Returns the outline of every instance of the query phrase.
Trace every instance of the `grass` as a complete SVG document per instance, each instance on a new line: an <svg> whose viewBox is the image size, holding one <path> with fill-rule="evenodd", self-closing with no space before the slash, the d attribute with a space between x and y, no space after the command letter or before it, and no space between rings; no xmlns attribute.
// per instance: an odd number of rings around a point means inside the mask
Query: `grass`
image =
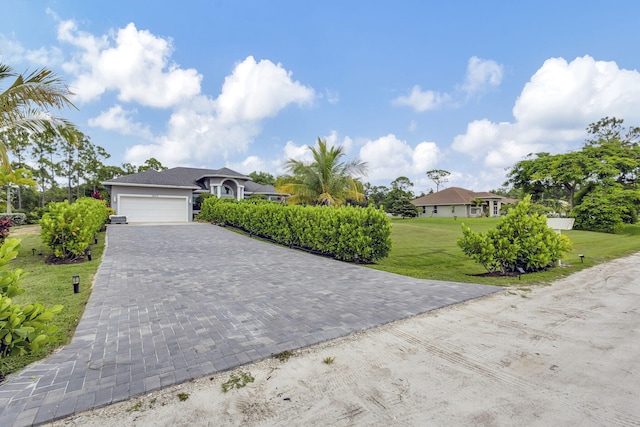
<svg viewBox="0 0 640 427"><path fill-rule="evenodd" d="M464 255L456 242L462 235L461 226L463 222L475 231L485 231L496 226L499 218L468 218L455 220L451 218L417 218L413 219L392 219L392 249L389 257L369 267L376 269L417 278L462 282L468 282L504 286L523 286L533 284L546 284L585 268L636 252L640 251L640 225L628 225L619 235L574 230L562 232L574 242L573 250L563 262L564 267L551 269L547 271L522 275L520 279L516 277L480 277L476 275L487 272L483 267ZM584 264L579 258L578 254L584 254Z"/></svg>
<svg viewBox="0 0 640 427"><path fill-rule="evenodd" d="M27 292L14 298L14 302L22 304L41 302L49 307L58 304L64 305L63 311L52 319L52 324L57 326L58 330L55 334L56 342L47 344L32 354L22 356L8 357L0 359L0 373L4 375L17 371L31 363L41 359L52 353L57 348L68 343L71 339L84 310L90 294L94 276L100 263L104 249L104 233L100 233L98 237L98 243L91 246L92 254L92 261L85 261L77 264L61 265L47 265L44 260L50 253L49 248L41 242L38 228L30 226L12 228L8 238L14 237L22 240L21 247L18 257L9 264L8 269L22 268L26 273L20 286ZM78 294L73 294L72 275L78 274L80 278L80 290ZM44 255L37 255L41 250ZM32 249L36 249L34 256Z"/></svg>

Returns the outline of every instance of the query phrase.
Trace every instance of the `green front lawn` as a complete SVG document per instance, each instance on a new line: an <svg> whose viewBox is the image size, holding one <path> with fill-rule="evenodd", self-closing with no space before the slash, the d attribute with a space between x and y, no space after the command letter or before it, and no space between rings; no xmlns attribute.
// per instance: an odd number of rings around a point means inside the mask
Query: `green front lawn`
<svg viewBox="0 0 640 427"><path fill-rule="evenodd" d="M475 231L485 231L496 226L499 218L467 218L454 220L453 218L417 218L413 219L392 219L392 249L389 257L369 267L381 270L418 278L487 284L504 286L540 283L548 283L590 266L640 251L640 225L627 226L623 233L617 235L573 230L564 232L574 244L573 250L563 262L564 266L543 272L522 275L520 280L516 277L480 277L476 275L487 272L484 268L464 255L456 242L462 235L461 226L463 222ZM580 262L579 254L585 254L584 263Z"/></svg>
<svg viewBox="0 0 640 427"><path fill-rule="evenodd" d="M90 295L94 276L97 271L104 249L104 233L100 233L98 237L98 244L92 245L92 261L85 261L77 264L61 265L49 265L44 262L46 256L50 254L50 249L40 242L39 228L31 226L13 228L8 238L14 237L22 240L19 256L9 264L8 268L12 269L21 268L26 272L21 286L27 292L12 299L14 302L22 304L41 302L50 307L57 304L65 305L63 311L52 319L52 323L58 327L55 343L50 343L32 354L24 356L8 357L0 359L0 374L5 375L16 371L37 360L44 358L56 349L70 341ZM72 276L76 274L80 275L80 293L73 294ZM42 256L38 255L39 250L43 252ZM37 255L32 254L35 247Z"/></svg>

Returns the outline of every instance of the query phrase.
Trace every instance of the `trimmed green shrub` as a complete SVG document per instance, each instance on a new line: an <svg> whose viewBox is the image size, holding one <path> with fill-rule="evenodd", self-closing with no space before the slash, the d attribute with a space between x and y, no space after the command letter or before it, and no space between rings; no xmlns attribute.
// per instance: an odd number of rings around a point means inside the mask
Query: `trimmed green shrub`
<svg viewBox="0 0 640 427"><path fill-rule="evenodd" d="M57 305L47 309L40 303L30 304L23 306L12 303L11 297L26 292L19 287L22 274L22 270L6 271L8 262L17 256L20 245L20 241L16 239L8 239L0 248L0 358L9 355L20 355L36 350L41 346L53 340L51 336L58 329L54 326L48 326L48 322L63 309L63 305Z"/></svg>
<svg viewBox="0 0 640 427"><path fill-rule="evenodd" d="M623 225L626 223L632 224L638 222L638 212L640 209L640 190L635 190L623 189L616 186L612 186L608 188L595 190L584 197L579 205L575 206L572 213L576 218L574 229L586 230L610 233L616 233L623 229Z"/></svg>
<svg viewBox="0 0 640 427"><path fill-rule="evenodd" d="M530 207L530 195L519 203L504 217L499 221L495 229L491 229L484 233L476 233L462 223L463 236L457 243L464 253L482 265L490 272L500 272L504 274L517 271L519 267L528 272L538 271L551 267L571 249L571 241L564 235L558 234L546 224L546 216L538 214L528 215Z"/></svg>
<svg viewBox="0 0 640 427"><path fill-rule="evenodd" d="M255 200L242 200L209 198L203 202L200 218L216 224L233 226L254 235L291 247L297 247L346 261L372 263L387 256L391 247L390 235L391 229L390 220L383 211L372 208L349 207L282 205L274 202Z"/></svg>
<svg viewBox="0 0 640 427"><path fill-rule="evenodd" d="M76 200L72 205L65 202L53 203L48 204L48 210L39 222L42 228L41 235L42 241L51 248L56 258L68 260L75 259L84 255L86 250L93 241L96 234L102 229L108 218L108 213L105 201L87 197Z"/></svg>

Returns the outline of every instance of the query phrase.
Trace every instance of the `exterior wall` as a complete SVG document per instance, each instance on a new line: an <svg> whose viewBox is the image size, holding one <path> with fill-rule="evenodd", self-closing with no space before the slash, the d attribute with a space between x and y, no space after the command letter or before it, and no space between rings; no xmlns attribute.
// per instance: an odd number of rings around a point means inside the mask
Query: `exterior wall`
<svg viewBox="0 0 640 427"><path fill-rule="evenodd" d="M188 206L188 217L190 222L193 215L193 210L191 201L193 190L189 189L183 189L156 187L119 186L114 184L111 188L111 207L119 214L118 200L120 195L133 195L170 196L187 197L189 201Z"/></svg>
<svg viewBox="0 0 640 427"><path fill-rule="evenodd" d="M427 205L425 206L418 206L419 212L420 217L446 218L461 217L467 217L468 215L467 210L465 205L437 205L437 212L433 212L435 207L434 205Z"/></svg>

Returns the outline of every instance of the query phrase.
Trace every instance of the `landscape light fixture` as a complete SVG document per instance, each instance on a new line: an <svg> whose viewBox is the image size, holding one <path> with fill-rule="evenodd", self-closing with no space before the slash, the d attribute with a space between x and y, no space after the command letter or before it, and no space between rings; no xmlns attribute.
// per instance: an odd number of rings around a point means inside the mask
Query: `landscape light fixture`
<svg viewBox="0 0 640 427"><path fill-rule="evenodd" d="M519 267L517 267L518 274L518 278L519 280L521 279L521 275L524 274L525 274L525 270L523 268Z"/></svg>
<svg viewBox="0 0 640 427"><path fill-rule="evenodd" d="M584 261L584 254L580 254L578 255L581 260L581 263L585 262Z"/></svg>
<svg viewBox="0 0 640 427"><path fill-rule="evenodd" d="M72 282L74 290L74 293L79 293L80 277L78 274L72 276Z"/></svg>
<svg viewBox="0 0 640 427"><path fill-rule="evenodd" d="M96 234L94 237L94 243L97 244L98 242L98 237Z"/></svg>
<svg viewBox="0 0 640 427"><path fill-rule="evenodd" d="M36 249L34 248L32 248L32 256L35 256Z"/></svg>
<svg viewBox="0 0 640 427"><path fill-rule="evenodd" d="M87 257L88 261L91 261L92 259L92 254L90 249L87 249L86 252Z"/></svg>

